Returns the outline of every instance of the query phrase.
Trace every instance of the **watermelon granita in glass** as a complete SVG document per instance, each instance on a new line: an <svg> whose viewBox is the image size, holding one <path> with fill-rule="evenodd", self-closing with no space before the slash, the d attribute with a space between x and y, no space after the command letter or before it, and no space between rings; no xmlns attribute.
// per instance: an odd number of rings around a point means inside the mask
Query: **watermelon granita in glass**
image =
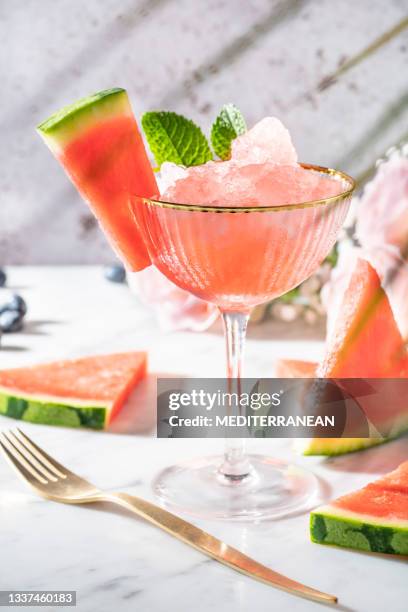
<svg viewBox="0 0 408 612"><path fill-rule="evenodd" d="M354 186L354 180L340 171L299 163L288 132L277 118L265 118L248 131L233 138L228 158L223 161L209 161L208 152L201 145L201 157L206 163L190 166L166 162L161 165L162 189L160 195L135 122L129 115L129 106L123 103L123 92L80 104L83 116L75 121L75 104L62 111L40 127L40 131L89 203L116 249L130 269L137 270L151 263L175 284L194 295L217 305L223 318L227 347L227 371L231 392L239 392L243 353L247 323L252 307L282 295L298 285L313 273L331 250L347 213ZM265 455L246 455L243 439L227 439L224 456L203 458L166 468L154 481L155 492L166 504L181 511L209 518L261 519L283 517L306 506L317 487L317 480L311 472ZM108 138L107 133L116 134L119 126L123 129L123 137ZM112 111L116 97L122 97L122 102ZM70 123L65 130L57 126L64 121ZM163 143L156 139L155 146L160 147Z"/></svg>

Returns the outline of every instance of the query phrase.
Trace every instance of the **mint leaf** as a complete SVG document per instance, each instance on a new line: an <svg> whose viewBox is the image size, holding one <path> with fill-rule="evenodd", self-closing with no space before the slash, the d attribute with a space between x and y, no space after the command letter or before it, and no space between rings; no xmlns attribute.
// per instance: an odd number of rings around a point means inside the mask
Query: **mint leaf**
<svg viewBox="0 0 408 612"><path fill-rule="evenodd" d="M203 164L212 159L213 156L206 138L199 127L190 120L174 112L156 111L146 113L142 116L141 123L149 145L158 166L167 161L188 167Z"/></svg>
<svg viewBox="0 0 408 612"><path fill-rule="evenodd" d="M213 124L211 132L211 142L215 152L223 160L230 158L231 148L231 143L236 137L245 133L247 129L245 120L239 109L232 104L228 104L223 106L220 113Z"/></svg>

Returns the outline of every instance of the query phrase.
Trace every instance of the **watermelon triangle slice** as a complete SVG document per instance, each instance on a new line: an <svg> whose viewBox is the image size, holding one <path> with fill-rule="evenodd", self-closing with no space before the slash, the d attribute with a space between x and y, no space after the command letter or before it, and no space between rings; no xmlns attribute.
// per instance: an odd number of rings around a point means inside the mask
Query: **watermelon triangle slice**
<svg viewBox="0 0 408 612"><path fill-rule="evenodd" d="M316 372L317 364L313 362L305 361L301 360L285 359L281 359L277 361L275 368L275 376L278 378L305 378L314 377Z"/></svg>
<svg viewBox="0 0 408 612"><path fill-rule="evenodd" d="M157 185L126 91L120 88L115 88L96 93L63 108L38 126L37 130L53 153L65 169L78 190L90 206L100 223L112 246L129 268L135 271L140 270L150 265L151 261L129 205L129 195L150 197L159 194Z"/></svg>
<svg viewBox="0 0 408 612"><path fill-rule="evenodd" d="M145 352L130 352L87 357L74 360L57 361L39 365L5 370L0 370L0 414L30 422L75 427L86 427L96 429L104 429L121 409L132 390L145 375L147 367L147 358Z"/></svg>
<svg viewBox="0 0 408 612"><path fill-rule="evenodd" d="M342 304L332 337L329 339L325 357L322 363L317 369L317 376L332 378L392 378L408 376L408 363L403 340L395 321L387 295L382 287L378 274L366 260L358 259Z"/></svg>
<svg viewBox="0 0 408 612"><path fill-rule="evenodd" d="M358 549L365 551L402 555L408 555L408 460L398 467L400 468L359 490L339 498L329 504L316 509L311 513L310 530L312 541L321 544L329 544Z"/></svg>
<svg viewBox="0 0 408 612"><path fill-rule="evenodd" d="M325 357L316 371L316 376L331 378L408 378L408 363L404 342L397 325L386 293L382 287L378 274L366 260L359 259L350 281L333 334L328 343ZM403 397L396 397L392 394L393 386L385 383L382 390L377 391L377 398L364 398L359 402L370 420L378 425L377 429L382 430L382 423L392 430L392 435L387 438L374 438L313 439L307 441L303 448L304 454L312 455L317 454L334 455L368 448L396 437L408 429L408 404ZM380 392L385 398L380 407Z"/></svg>
<svg viewBox="0 0 408 612"><path fill-rule="evenodd" d="M350 280L332 336L328 341L324 360L314 370L316 377L337 378L408 378L408 361L405 350L404 342L394 318L388 299L376 272L366 260L359 259ZM336 455L359 450L379 444L397 436L408 429L408 404L403 397L392 397L392 383L388 388L385 382L382 391L384 398L384 404L379 406L378 396L370 405L370 398L365 399L367 414L375 418L375 423L393 425L392 435L387 438L318 438L299 440L296 446L306 455ZM279 363L277 371L282 376L307 377L312 375L313 364L307 362L285 361Z"/></svg>

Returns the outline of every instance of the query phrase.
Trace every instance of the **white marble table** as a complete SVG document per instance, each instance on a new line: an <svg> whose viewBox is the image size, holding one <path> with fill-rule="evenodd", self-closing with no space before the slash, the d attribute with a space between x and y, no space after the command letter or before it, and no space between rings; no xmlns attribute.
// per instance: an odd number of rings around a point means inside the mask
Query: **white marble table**
<svg viewBox="0 0 408 612"><path fill-rule="evenodd" d="M146 612L195 612L305 611L323 608L246 578L210 560L154 528L120 511L58 505L35 497L1 459L0 464L0 589L76 589L79 612L141 611ZM217 376L223 369L223 340L218 326L204 334L177 333L164 335L156 326L153 317L124 286L115 286L103 280L101 268L23 268L9 269L10 285L24 295L30 307L26 329L23 334L3 336L0 368L29 364L35 361L107 351L148 348L151 371ZM311 544L308 535L308 514L257 525L201 521L198 525L290 577L338 596L342 612L407 611L408 594L406 562ZM25 430L55 456L102 488L126 491L152 499L150 483L155 472L177 459L212 452L219 446L219 441L156 440L150 430L155 401L147 385L129 404L111 433L98 433L24 424ZM338 495L366 483L377 475L393 468L408 455L408 439L402 439L383 447L329 461L298 457L300 463L314 468L322 480L322 497ZM276 356L317 359L323 347L314 330L284 330L270 324L251 329L246 359L248 375L270 376ZM251 451L267 452L285 458L293 457L290 443L284 440L251 442ZM10 419L0 417L0 429L15 425Z"/></svg>

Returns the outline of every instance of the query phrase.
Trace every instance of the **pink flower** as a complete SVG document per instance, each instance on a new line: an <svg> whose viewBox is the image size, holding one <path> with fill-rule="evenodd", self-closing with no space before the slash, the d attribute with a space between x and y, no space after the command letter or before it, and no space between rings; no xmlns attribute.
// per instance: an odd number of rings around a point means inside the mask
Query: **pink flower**
<svg viewBox="0 0 408 612"><path fill-rule="evenodd" d="M154 310L160 326L165 331L187 330L196 331L203 331L212 325L217 318L219 313L216 306L204 301L181 289L168 280L156 267L152 266L140 272L128 275L129 283L143 302Z"/></svg>
<svg viewBox="0 0 408 612"><path fill-rule="evenodd" d="M374 178L365 188L363 195L360 199L356 211L357 216L356 229L356 235L361 244L366 248L372 248L383 244L393 245L398 248L403 256L408 260L408 159L399 155L380 165Z"/></svg>

